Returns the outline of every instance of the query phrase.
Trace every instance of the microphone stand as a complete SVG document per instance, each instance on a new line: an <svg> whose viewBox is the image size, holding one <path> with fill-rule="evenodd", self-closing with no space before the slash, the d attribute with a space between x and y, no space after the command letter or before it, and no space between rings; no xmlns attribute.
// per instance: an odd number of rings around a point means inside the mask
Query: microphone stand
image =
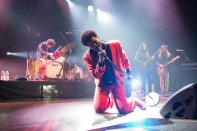
<svg viewBox="0 0 197 131"><path fill-rule="evenodd" d="M30 77L29 76L29 65L28 67L30 60L29 62L30 58L30 40L31 28L28 24L27 27L27 42L29 46L28 49L27 56L27 61L26 59L27 63L26 67L27 65L26 70L26 78Z"/></svg>
<svg viewBox="0 0 197 131"><path fill-rule="evenodd" d="M191 58L190 60L189 58L183 51L182 53L183 55L187 61L187 62L191 62Z"/></svg>

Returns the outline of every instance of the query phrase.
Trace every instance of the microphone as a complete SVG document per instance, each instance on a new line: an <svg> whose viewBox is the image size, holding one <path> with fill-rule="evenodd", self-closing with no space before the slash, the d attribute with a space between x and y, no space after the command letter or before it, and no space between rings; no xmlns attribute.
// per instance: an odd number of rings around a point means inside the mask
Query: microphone
<svg viewBox="0 0 197 131"><path fill-rule="evenodd" d="M95 46L97 48L99 52L98 51L99 61L99 67L103 67L104 66L104 62L107 57L106 54L105 50L101 50L103 49L101 48L102 42L96 37L92 37L92 39L90 39L94 42L93 46Z"/></svg>
<svg viewBox="0 0 197 131"><path fill-rule="evenodd" d="M95 46L98 50L99 51L98 54L100 57L105 57L101 59L103 59L107 56L106 55L105 49L104 51L101 47L102 43L98 38L93 36L92 39L92 41L96 42L92 45Z"/></svg>
<svg viewBox="0 0 197 131"><path fill-rule="evenodd" d="M181 49L176 49L177 52L183 52L185 50Z"/></svg>

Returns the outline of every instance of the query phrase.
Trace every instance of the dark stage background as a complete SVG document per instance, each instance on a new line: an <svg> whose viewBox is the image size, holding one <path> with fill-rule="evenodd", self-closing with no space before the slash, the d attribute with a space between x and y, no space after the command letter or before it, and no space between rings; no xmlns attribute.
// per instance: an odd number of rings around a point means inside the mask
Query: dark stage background
<svg viewBox="0 0 197 131"><path fill-rule="evenodd" d="M73 48L72 57L72 63L78 65L86 70L82 60L82 55L87 48L83 47L80 42L80 34L86 29L93 29L97 31L102 39L107 40L112 39L116 39L120 40L131 62L132 62L136 51L140 42L145 42L147 43L151 53L153 53L163 44L167 44L171 53L175 56L181 54L175 50L178 49L183 49L185 54L191 61L186 60L184 55L180 61L172 65L173 75L170 89L175 90L191 82L196 82L197 78L196 69L188 69L183 71L181 64L184 63L197 63L196 49L197 51L196 39L197 29L196 0L160 0L154 1L142 0L110 0L106 1L96 0L72 0L72 5L65 0L0 0L0 71L7 69L10 73L12 79L17 75L25 76L26 66L27 52L29 52L30 57L34 58L37 47L39 43L48 39L49 38L53 38L57 42L58 46L67 44L74 41L77 45ZM87 11L87 7L90 3L91 4L114 17L106 21L112 23L99 23L98 19L104 22L107 18L94 16ZM19 56L7 56L6 52L18 53Z"/></svg>

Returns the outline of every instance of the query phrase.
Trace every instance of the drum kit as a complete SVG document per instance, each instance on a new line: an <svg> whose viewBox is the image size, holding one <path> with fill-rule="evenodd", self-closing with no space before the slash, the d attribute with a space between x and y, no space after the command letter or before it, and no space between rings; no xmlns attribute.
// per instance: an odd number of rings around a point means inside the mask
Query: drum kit
<svg viewBox="0 0 197 131"><path fill-rule="evenodd" d="M82 79L83 77L83 69L76 65L72 65L71 62L71 55L72 49L75 45L75 43L69 43L63 47L60 46L53 54L52 59L48 60L47 59L37 60L28 59L27 62L27 77L32 80L47 80L52 79L65 80L63 79L71 80ZM68 58L68 63L67 61ZM67 53L69 54L66 54Z"/></svg>

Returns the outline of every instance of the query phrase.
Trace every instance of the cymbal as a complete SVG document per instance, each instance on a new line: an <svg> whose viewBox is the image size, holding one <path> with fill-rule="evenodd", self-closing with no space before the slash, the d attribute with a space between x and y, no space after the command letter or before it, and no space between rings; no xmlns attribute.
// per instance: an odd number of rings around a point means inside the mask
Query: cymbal
<svg viewBox="0 0 197 131"><path fill-rule="evenodd" d="M73 35L73 32L65 32L66 35Z"/></svg>
<svg viewBox="0 0 197 131"><path fill-rule="evenodd" d="M64 46L61 50L64 52L66 52L70 50L74 47L75 47L76 44L73 42L69 42L68 44Z"/></svg>
<svg viewBox="0 0 197 131"><path fill-rule="evenodd" d="M75 35L80 33L81 32L76 30L75 32L74 30L72 31L65 32L66 35Z"/></svg>

